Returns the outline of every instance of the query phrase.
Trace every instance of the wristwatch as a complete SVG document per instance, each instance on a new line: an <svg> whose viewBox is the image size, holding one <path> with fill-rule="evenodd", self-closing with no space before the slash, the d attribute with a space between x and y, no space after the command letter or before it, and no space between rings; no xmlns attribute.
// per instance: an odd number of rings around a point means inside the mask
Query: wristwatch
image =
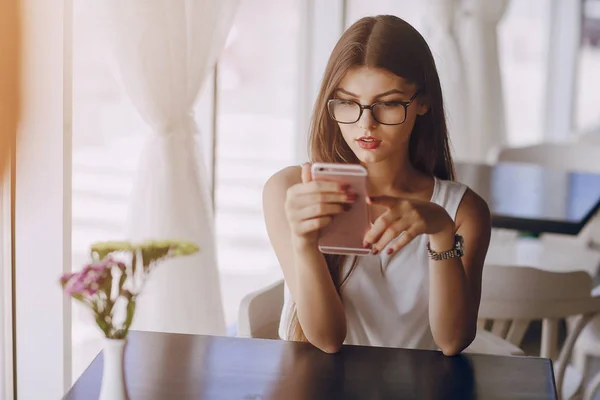
<svg viewBox="0 0 600 400"><path fill-rule="evenodd" d="M453 248L449 250L441 252L437 252L432 250L429 241L427 245L427 250L429 254L430 259L438 261L447 259L456 258L461 258L464 254L464 241L461 235L455 234L455 243Z"/></svg>

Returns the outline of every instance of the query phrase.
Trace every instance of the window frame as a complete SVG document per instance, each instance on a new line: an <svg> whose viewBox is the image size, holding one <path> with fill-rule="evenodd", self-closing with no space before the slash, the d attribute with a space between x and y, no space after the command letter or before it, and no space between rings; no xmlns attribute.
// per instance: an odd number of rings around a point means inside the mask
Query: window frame
<svg viewBox="0 0 600 400"><path fill-rule="evenodd" d="M15 160L14 229L15 284L14 289L15 331L15 385L18 398L62 398L71 385L71 300L64 296L58 282L60 275L71 270L72 110L72 29L73 0L23 0L22 107L19 136Z"/></svg>

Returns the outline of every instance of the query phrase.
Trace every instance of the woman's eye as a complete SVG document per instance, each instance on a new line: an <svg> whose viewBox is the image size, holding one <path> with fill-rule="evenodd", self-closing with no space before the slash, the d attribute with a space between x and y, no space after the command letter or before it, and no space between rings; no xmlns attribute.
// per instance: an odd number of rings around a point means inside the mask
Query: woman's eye
<svg viewBox="0 0 600 400"><path fill-rule="evenodd" d="M401 107L402 105L402 103L400 102L384 102L379 104L385 108L390 108Z"/></svg>

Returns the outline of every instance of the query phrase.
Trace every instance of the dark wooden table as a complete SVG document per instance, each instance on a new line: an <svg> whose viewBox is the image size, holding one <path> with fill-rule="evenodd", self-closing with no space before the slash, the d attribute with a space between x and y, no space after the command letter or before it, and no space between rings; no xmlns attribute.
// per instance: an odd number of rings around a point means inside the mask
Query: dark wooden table
<svg viewBox="0 0 600 400"><path fill-rule="evenodd" d="M600 209L600 174L573 172L551 169L531 164L507 163L499 163L492 166L478 164L458 163L456 166L457 180L467 185L486 200L492 213L492 223L493 227L525 231L537 234L544 233L578 234L595 213Z"/></svg>
<svg viewBox="0 0 600 400"><path fill-rule="evenodd" d="M346 346L337 355L327 355L309 344L269 340L154 333L131 332L125 354L126 381L131 400L174 399L262 400L273 399L293 400L380 399L512 399L556 399L552 365L548 359L478 355L446 357L439 352L432 351ZM65 399L82 400L97 399L100 391L103 360L100 353L67 394Z"/></svg>

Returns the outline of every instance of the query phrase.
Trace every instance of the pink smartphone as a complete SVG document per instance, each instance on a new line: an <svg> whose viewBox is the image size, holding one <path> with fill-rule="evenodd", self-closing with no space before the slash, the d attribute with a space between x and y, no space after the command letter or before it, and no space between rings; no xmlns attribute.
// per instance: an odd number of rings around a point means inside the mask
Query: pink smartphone
<svg viewBox="0 0 600 400"><path fill-rule="evenodd" d="M323 253L347 255L368 255L372 251L363 247L364 237L370 227L369 207L366 202L367 192L367 171L362 165L355 164L314 163L311 168L312 179L317 180L331 181L350 185L348 190L358 195L349 211L334 216L332 222L321 230L317 248Z"/></svg>

